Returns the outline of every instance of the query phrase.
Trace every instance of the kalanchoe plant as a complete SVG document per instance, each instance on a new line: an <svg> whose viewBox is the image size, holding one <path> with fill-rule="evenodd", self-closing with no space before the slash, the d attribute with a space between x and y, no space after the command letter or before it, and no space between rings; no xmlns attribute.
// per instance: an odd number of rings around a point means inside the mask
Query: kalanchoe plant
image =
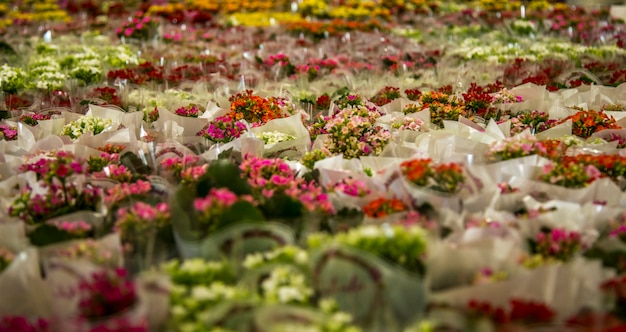
<svg viewBox="0 0 626 332"><path fill-rule="evenodd" d="M0 140L4 140L9 141L17 140L18 136L18 134L17 127L11 126L7 124L1 123L0 124Z"/></svg>
<svg viewBox="0 0 626 332"><path fill-rule="evenodd" d="M371 193L371 191L365 183L352 177L348 177L341 180L336 183L332 184L328 189L329 192L337 192L342 193L349 196L358 197L364 197Z"/></svg>
<svg viewBox="0 0 626 332"><path fill-rule="evenodd" d="M444 193L456 193L464 186L465 177L462 166L456 163L450 163L434 164L431 159L416 159L403 162L400 166L403 174L408 181L418 186L427 188Z"/></svg>
<svg viewBox="0 0 626 332"><path fill-rule="evenodd" d="M324 159L330 156L330 153L322 149L316 149L306 153L302 160L303 165L307 167L309 169L313 170L316 162Z"/></svg>
<svg viewBox="0 0 626 332"><path fill-rule="evenodd" d="M0 321L0 332L51 332L52 330L49 325L49 322L43 319L32 320L26 317L22 316L4 316Z"/></svg>
<svg viewBox="0 0 626 332"><path fill-rule="evenodd" d="M373 103L378 106L382 106L389 103L394 100L400 97L400 89L396 87L386 86L377 92L370 100Z"/></svg>
<svg viewBox="0 0 626 332"><path fill-rule="evenodd" d="M202 110L196 105L187 105L189 106L184 106L179 108L174 111L174 114L185 117L191 117L195 118L200 117L198 116L202 114Z"/></svg>
<svg viewBox="0 0 626 332"><path fill-rule="evenodd" d="M406 269L407 271L421 275L425 274L425 266L423 260L427 248L426 233L421 227L406 227L398 225L387 227L382 227L370 225L351 229L347 232L331 236L323 234L314 234L310 236L307 241L310 248L319 248L324 245L333 243L356 248L375 254Z"/></svg>
<svg viewBox="0 0 626 332"><path fill-rule="evenodd" d="M569 188L582 188L587 186L596 180L602 177L602 173L593 165L583 165L569 160L564 162L554 163L550 163L544 166L541 173L538 175L538 179L544 182Z"/></svg>
<svg viewBox="0 0 626 332"><path fill-rule="evenodd" d="M541 257L543 261L548 262L556 260L557 261L566 262L570 260L584 248L581 234L575 231L570 231L563 229L554 228L554 229L542 231L536 234L535 238L530 241L533 254Z"/></svg>
<svg viewBox="0 0 626 332"><path fill-rule="evenodd" d="M230 110L227 116L238 121L239 120L245 120L249 123L265 123L273 119L285 117L285 115L280 107L284 104L284 100L273 98L263 98L253 94L253 90L245 90L247 91L231 96L229 100L231 103Z"/></svg>
<svg viewBox="0 0 626 332"><path fill-rule="evenodd" d="M80 314L82 318L92 321L112 316L128 310L137 304L138 300L134 283L127 279L127 272L123 269L116 269L114 270L103 270L92 273L91 280L85 280L81 282L79 286L81 295L81 299L79 305Z"/></svg>
<svg viewBox="0 0 626 332"><path fill-rule="evenodd" d="M121 208L117 210L117 217L114 228L115 231L120 233L122 241L127 245L137 244L140 245L147 243L151 237L156 235L159 231L170 225L171 214L167 203L159 203L154 206L141 202L136 202L129 208Z"/></svg>
<svg viewBox="0 0 626 332"><path fill-rule="evenodd" d="M261 139L266 145L270 145L279 143L284 142L295 140L295 136L278 131L272 131L268 132L263 132L256 134L257 138Z"/></svg>
<svg viewBox="0 0 626 332"><path fill-rule="evenodd" d="M544 145L534 136L529 134L530 135L519 135L497 141L491 144L487 154L487 158L492 161L501 161L528 156L534 154L547 155L548 152Z"/></svg>
<svg viewBox="0 0 626 332"><path fill-rule="evenodd" d="M403 212L408 210L408 206L400 200L395 198L389 199L383 198L379 198L370 202L363 207L363 213L367 216L371 218L383 218L395 213Z"/></svg>
<svg viewBox="0 0 626 332"><path fill-rule="evenodd" d="M593 110L586 111L580 111L562 120L562 122L569 120L572 120L572 133L577 136L584 138L589 138L593 133L608 129L621 129L616 120L612 116L608 116L606 113Z"/></svg>
<svg viewBox="0 0 626 332"><path fill-rule="evenodd" d="M223 219L222 217L225 212L241 199L249 201L253 199L248 196L241 198L231 191L225 188L212 188L207 196L196 198L193 203L195 213L200 226L205 234L210 233L218 229L222 225Z"/></svg>
<svg viewBox="0 0 626 332"><path fill-rule="evenodd" d="M515 135L520 133L529 128L533 133L538 133L546 130L550 128L555 126L559 122L555 119L550 119L548 113L534 110L536 111L523 111L518 113L513 117L511 119L511 134Z"/></svg>
<svg viewBox="0 0 626 332"><path fill-rule="evenodd" d="M25 114L21 116L20 115L19 121L33 127L37 125L39 121L44 120L48 120L52 118L52 114L31 113L29 114Z"/></svg>
<svg viewBox="0 0 626 332"><path fill-rule="evenodd" d="M207 126L197 133L197 136L201 136L210 141L217 143L226 143L240 137L247 129L246 125L241 121L236 121L232 118L228 116L221 116L210 122Z"/></svg>
<svg viewBox="0 0 626 332"><path fill-rule="evenodd" d="M104 131L109 126L112 124L112 120L89 116L85 116L73 121L64 126L62 130L61 135L69 136L72 139L76 139L82 135L86 133L90 133L96 135Z"/></svg>

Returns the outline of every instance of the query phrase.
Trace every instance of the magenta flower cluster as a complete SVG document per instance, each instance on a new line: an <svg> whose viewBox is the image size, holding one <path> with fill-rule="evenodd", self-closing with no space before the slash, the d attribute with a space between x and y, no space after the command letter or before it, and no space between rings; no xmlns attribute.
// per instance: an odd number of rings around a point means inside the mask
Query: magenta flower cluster
<svg viewBox="0 0 626 332"><path fill-rule="evenodd" d="M341 180L333 185L330 189L331 191L344 193L344 194L355 197L364 197L371 193L371 191L366 184L362 181L350 177Z"/></svg>
<svg viewBox="0 0 626 332"><path fill-rule="evenodd" d="M210 232L216 229L220 221L220 219L223 213L234 204L240 200L252 201L252 197L249 196L239 197L227 188L212 188L207 196L196 198L193 203L194 209L196 213L197 219L202 227L206 227L202 231Z"/></svg>
<svg viewBox="0 0 626 332"><path fill-rule="evenodd" d="M197 118L203 112L195 105L187 105L189 106L180 107L173 112L177 115L185 117L192 117Z"/></svg>
<svg viewBox="0 0 626 332"><path fill-rule="evenodd" d="M152 189L152 185L147 181L139 180L134 183L122 183L118 184L112 188L108 189L105 198L105 203L112 205L128 197L133 196L139 198L144 196L148 194Z"/></svg>
<svg viewBox="0 0 626 332"><path fill-rule="evenodd" d="M535 240L535 252L540 255L546 258L553 258L562 261L567 261L574 257L575 254L583 247L581 234L575 231L567 231L569 230L555 228L547 232L541 232L536 235Z"/></svg>
<svg viewBox="0 0 626 332"><path fill-rule="evenodd" d="M75 221L58 221L51 224L59 229L76 237L85 237L92 231L93 227L92 225L86 222L81 220Z"/></svg>
<svg viewBox="0 0 626 332"><path fill-rule="evenodd" d="M210 141L217 143L226 143L240 137L247 129L244 123L240 121L237 121L229 116L221 116L212 121L209 125L197 133L197 136L201 136Z"/></svg>
<svg viewBox="0 0 626 332"><path fill-rule="evenodd" d="M111 316L122 312L129 309L137 303L137 298L135 284L131 281L127 279L127 272L123 269L117 269L113 270L104 270L93 273L90 280L85 280L81 281L79 287L81 294L81 299L79 305L80 313L81 317L90 320L94 320Z"/></svg>
<svg viewBox="0 0 626 332"><path fill-rule="evenodd" d="M46 320L42 319L38 319L34 321L29 320L27 317L21 316L4 316L0 321L0 332L46 332L51 331L49 324Z"/></svg>
<svg viewBox="0 0 626 332"><path fill-rule="evenodd" d="M2 139L8 141L16 140L18 135L18 133L17 128L6 124L0 123L0 139Z"/></svg>
<svg viewBox="0 0 626 332"><path fill-rule="evenodd" d="M117 212L117 219L115 223L114 230L120 234L124 242L141 242L156 231L169 224L171 215L168 203L159 203L154 206L140 201L135 203L129 208L120 208Z"/></svg>
<svg viewBox="0 0 626 332"><path fill-rule="evenodd" d="M118 37L134 38L143 39L149 38L150 29L156 24L149 16L145 16L141 13L136 13L136 15L128 22L121 27L118 27L115 32Z"/></svg>
<svg viewBox="0 0 626 332"><path fill-rule="evenodd" d="M260 202L264 202L270 199L276 194L284 194L302 203L304 207L307 211L318 211L330 214L335 212L332 204L328 199L327 194L323 192L323 188L317 185L313 182L308 182L302 178L298 177L295 171L293 170L280 158L272 159L259 158L251 155L246 155L240 166L243 178L247 180L249 184L253 189L254 197Z"/></svg>

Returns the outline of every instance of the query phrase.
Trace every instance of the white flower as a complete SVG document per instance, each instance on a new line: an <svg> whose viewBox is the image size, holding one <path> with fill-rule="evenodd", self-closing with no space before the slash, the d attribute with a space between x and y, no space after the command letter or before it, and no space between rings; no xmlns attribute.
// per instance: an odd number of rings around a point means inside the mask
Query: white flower
<svg viewBox="0 0 626 332"><path fill-rule="evenodd" d="M202 286L196 286L192 288L191 292L191 296L195 299L199 301L210 301L214 299L215 299L216 295L212 290L205 286L201 285Z"/></svg>
<svg viewBox="0 0 626 332"><path fill-rule="evenodd" d="M263 132L256 134L257 138L258 138L264 141L266 145L270 145L278 143L283 142L294 140L295 140L295 136L277 131L271 131L267 132Z"/></svg>

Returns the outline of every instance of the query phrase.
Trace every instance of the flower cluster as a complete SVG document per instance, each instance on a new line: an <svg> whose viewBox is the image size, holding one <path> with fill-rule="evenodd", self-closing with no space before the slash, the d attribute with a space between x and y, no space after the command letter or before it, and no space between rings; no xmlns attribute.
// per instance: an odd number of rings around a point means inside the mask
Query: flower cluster
<svg viewBox="0 0 626 332"><path fill-rule="evenodd" d="M418 186L427 188L444 193L456 193L461 189L465 181L465 177L463 169L461 165L456 163L449 163L433 164L432 159L415 159L403 162L400 166L403 174L408 181Z"/></svg>
<svg viewBox="0 0 626 332"><path fill-rule="evenodd" d="M391 128L399 130L420 131L424 125L424 121L419 118L405 117L404 118L398 119L393 119L391 123Z"/></svg>
<svg viewBox="0 0 626 332"><path fill-rule="evenodd" d="M71 245L57 249L53 253L55 257L71 260L85 260L101 266L116 266L118 263L113 254L98 242L92 239L85 239Z"/></svg>
<svg viewBox="0 0 626 332"><path fill-rule="evenodd" d="M586 111L580 111L562 120L563 121L572 120L572 133L577 136L584 138L588 138L596 132L607 129L621 129L614 118L601 111L590 110Z"/></svg>
<svg viewBox="0 0 626 332"><path fill-rule="evenodd" d="M365 183L352 177L348 177L330 186L328 189L331 192L337 192L345 194L349 196L356 197L364 197L371 193L371 191Z"/></svg>
<svg viewBox="0 0 626 332"><path fill-rule="evenodd" d="M544 182L569 188L581 188L590 184L594 181L602 177L602 173L593 165L583 165L571 160L567 160L557 163L550 163L544 166L541 173L538 175L538 179Z"/></svg>
<svg viewBox="0 0 626 332"><path fill-rule="evenodd" d="M547 151L541 142L537 140L535 136L531 135L518 135L498 141L491 144L487 154L487 158L492 161L501 161L528 156L530 155L537 154L546 155Z"/></svg>
<svg viewBox="0 0 626 332"><path fill-rule="evenodd" d="M14 253L11 251L3 247L0 247L0 273L6 269L11 263L15 257Z"/></svg>
<svg viewBox="0 0 626 332"><path fill-rule="evenodd" d="M0 124L0 139L8 141L17 140L18 134L17 127L11 126L7 124L1 123Z"/></svg>
<svg viewBox="0 0 626 332"><path fill-rule="evenodd" d="M11 316L5 315L0 321L0 332L47 332L51 331L49 327L49 322L43 319L37 319L36 321L32 321L26 317L20 316Z"/></svg>
<svg viewBox="0 0 626 332"><path fill-rule="evenodd" d="M396 87L386 86L377 92L370 100L373 103L378 106L382 106L389 103L394 100L400 97L400 89Z"/></svg>
<svg viewBox="0 0 626 332"><path fill-rule="evenodd" d="M472 300L468 301L467 309L471 315L476 316L486 317L490 319L499 326L505 329L508 324L526 324L548 323L552 322L557 314L550 308L544 304L537 302L513 298L510 301L508 310L504 308L494 306L488 303Z"/></svg>
<svg viewBox="0 0 626 332"><path fill-rule="evenodd" d="M536 236L533 242L533 252L547 259L553 259L565 262L570 260L583 248L581 234L575 231L567 231L569 230L555 228L550 230L549 232L539 232Z"/></svg>
<svg viewBox="0 0 626 332"><path fill-rule="evenodd" d="M196 105L187 105L189 106L184 106L179 108L174 111L174 114L185 117L190 117L197 118L202 112L200 108Z"/></svg>
<svg viewBox="0 0 626 332"><path fill-rule="evenodd" d="M305 304L309 302L314 294L313 290L307 282L306 276L300 272L297 272L293 267L287 266L279 266L271 270L268 277L261 282L261 291L265 300L270 303L295 304Z"/></svg>
<svg viewBox="0 0 626 332"><path fill-rule="evenodd" d="M515 135L520 133L525 130L530 129L534 133L538 133L546 130L558 124L558 121L554 119L549 119L549 115L545 112L535 111L523 111L518 113L513 117L511 119L511 135Z"/></svg>
<svg viewBox="0 0 626 332"><path fill-rule="evenodd" d="M267 99L253 94L253 90L245 90L247 91L231 96L229 100L231 103L230 110L227 116L238 121L243 119L252 124L259 123L265 123L273 119L281 118L285 116L280 106L283 106L283 101L275 98L269 98Z"/></svg>
<svg viewBox="0 0 626 332"><path fill-rule="evenodd" d="M190 169L197 167L202 167L200 162L200 158L196 155L189 154L182 157L175 157L163 159L160 163L161 171L167 173L166 174L174 179L179 180L183 178L183 172L189 172L189 168Z"/></svg>
<svg viewBox="0 0 626 332"><path fill-rule="evenodd" d="M503 88L503 89L499 91L492 94L492 104L502 104L519 103L524 101L522 96L519 96L512 93L506 88Z"/></svg>
<svg viewBox="0 0 626 332"><path fill-rule="evenodd" d="M298 266L305 267L308 263L309 255L307 251L296 246L288 245L274 249L274 250L261 253L254 253L246 255L243 264L244 267L248 269L256 269L264 266L268 266L276 264L292 264Z"/></svg>
<svg viewBox="0 0 626 332"><path fill-rule="evenodd" d="M508 274L503 271L495 271L488 267L482 269L474 276L474 284L483 284L501 281L508 279Z"/></svg>
<svg viewBox="0 0 626 332"><path fill-rule="evenodd" d="M113 105L123 108L124 105L122 100L117 94L117 89L110 87L98 87L93 89L93 91L89 94L89 98L94 98L100 100L106 104ZM93 103L93 100L87 100L86 103Z"/></svg>
<svg viewBox="0 0 626 332"><path fill-rule="evenodd" d="M407 227L396 225L388 227L382 227L369 225L351 229L347 232L343 233L339 233L333 237L327 235L315 234L310 236L308 240L309 247L316 248L328 243L335 243L352 247L376 254L406 269L407 271L423 275L425 271L425 267L423 261L423 256L426 252L427 242L427 234L421 227Z"/></svg>
<svg viewBox="0 0 626 332"><path fill-rule="evenodd" d="M26 87L26 73L21 69L16 67L12 67L7 64L3 64L0 68L0 84L2 91L13 94Z"/></svg>
<svg viewBox="0 0 626 332"><path fill-rule="evenodd" d="M574 156L567 156L563 157L563 162L572 164L576 164L587 167L591 166L598 170L601 174L601 176L610 178L618 184L622 182L626 176L626 157L618 155L599 155L582 154Z"/></svg>
<svg viewBox="0 0 626 332"><path fill-rule="evenodd" d="M253 189L254 198L262 204L271 202L272 197L276 195L284 195L301 203L306 211L318 211L329 214L334 212L333 206L321 187L312 182L308 182L299 176L281 159L264 159L255 157L247 154L240 166L241 175Z"/></svg>
<svg viewBox="0 0 626 332"><path fill-rule="evenodd" d="M247 129L246 125L241 121L236 121L232 118L228 116L221 116L210 122L207 126L197 133L197 136L201 136L210 141L217 143L226 143L240 137Z"/></svg>
<svg viewBox="0 0 626 332"><path fill-rule="evenodd" d="M325 141L324 148L333 154L343 154L344 158L355 158L372 154L377 155L381 153L391 138L391 133L387 130L379 126L375 125L376 120L380 117L380 113L376 110L371 110L363 106L342 109L329 118L323 127L324 132L329 134L329 140Z"/></svg>
<svg viewBox="0 0 626 332"><path fill-rule="evenodd" d="M363 207L363 213L367 216L373 218L383 218L390 215L408 210L408 208L404 202L400 200L395 198L391 199L382 198L378 198L370 202Z"/></svg>
<svg viewBox="0 0 626 332"><path fill-rule="evenodd" d="M79 286L81 294L81 299L79 305L81 316L86 319L91 320L108 317L122 312L130 308L137 303L138 300L134 283L127 279L127 274L125 270L121 269L117 269L113 271L105 270L93 272L91 280L82 280Z"/></svg>
<svg viewBox="0 0 626 332"><path fill-rule="evenodd" d="M86 171L83 161L75 157L72 153L64 151L50 151L47 156L39 156L33 161L23 164L20 168L20 172L34 172L37 178L45 192L41 193L33 193L27 186L15 199L10 207L9 214L30 223L34 223L57 216L80 210L94 210L97 206L100 193L99 189L80 185L72 180L74 176L83 175Z"/></svg>
<svg viewBox="0 0 626 332"><path fill-rule="evenodd" d="M284 142L295 140L295 136L278 131L270 131L268 132L263 132L256 134L255 134L259 139L263 140L266 145L271 145L279 143Z"/></svg>
<svg viewBox="0 0 626 332"><path fill-rule="evenodd" d="M93 226L85 221L80 220L76 221L57 221L51 224L60 230L66 233L71 235L76 238L84 238L88 236L93 230Z"/></svg>
<svg viewBox="0 0 626 332"><path fill-rule="evenodd" d="M316 162L324 159L328 157L329 153L326 151L322 149L316 149L309 152L307 152L301 161L304 166L311 170L313 170Z"/></svg>
<svg viewBox="0 0 626 332"><path fill-rule="evenodd" d="M130 183L123 183L117 184L112 188L108 189L105 196L105 202L110 205L114 205L119 202L130 197L138 198L143 198L151 192L152 186L149 182L141 180L136 181L138 182Z"/></svg>
<svg viewBox="0 0 626 332"><path fill-rule="evenodd" d="M215 189L213 187L207 195L208 196L196 198L193 203L194 209L199 223L203 229L203 233L210 233L216 230L221 225L221 216L225 211L239 200L239 197L231 191L225 188Z"/></svg>
<svg viewBox="0 0 626 332"><path fill-rule="evenodd" d="M168 203L159 203L155 206L142 202L136 202L129 208L121 208L117 210L117 217L114 228L116 232L120 233L121 237L124 242L130 242L141 243L145 241L152 235L159 230L169 225L171 216Z"/></svg>
<svg viewBox="0 0 626 332"><path fill-rule="evenodd" d="M52 118L52 114L32 113L28 114L25 114L21 116L20 115L19 121L33 127L37 125L39 120L40 121L45 120L49 120Z"/></svg>
<svg viewBox="0 0 626 332"><path fill-rule="evenodd" d="M82 116L82 117L69 123L63 127L61 134L69 137L74 140L86 133L90 133L96 135L104 131L108 127L112 124L112 120L89 116Z"/></svg>
<svg viewBox="0 0 626 332"><path fill-rule="evenodd" d="M152 29L157 23L149 16L144 16L143 13L137 13L131 20L122 26L117 28L115 31L116 35L121 38L123 37L127 38L140 39L148 39L152 37L150 34Z"/></svg>
<svg viewBox="0 0 626 332"><path fill-rule="evenodd" d="M421 110L429 109L431 116L431 123L442 128L444 120L458 121L459 116L468 116L466 109L463 105L463 102L455 97L444 91L431 91L423 93L420 97Z"/></svg>

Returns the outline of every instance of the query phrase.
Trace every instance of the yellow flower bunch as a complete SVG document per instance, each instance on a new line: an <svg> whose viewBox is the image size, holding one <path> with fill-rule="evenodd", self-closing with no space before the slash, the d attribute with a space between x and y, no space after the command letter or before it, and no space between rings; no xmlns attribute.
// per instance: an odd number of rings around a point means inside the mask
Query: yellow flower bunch
<svg viewBox="0 0 626 332"><path fill-rule="evenodd" d="M276 0L272 1L256 0L223 0L221 4L222 11L226 13L247 12L257 12L270 11L278 9L284 9L287 2L286 0Z"/></svg>
<svg viewBox="0 0 626 332"><path fill-rule="evenodd" d="M490 0L479 0L478 5L482 10L493 12L497 12L509 10L516 10L520 8L521 4L519 1L512 1Z"/></svg>
<svg viewBox="0 0 626 332"><path fill-rule="evenodd" d="M229 16L229 20L232 24L253 27L263 27L278 24L285 24L303 21L302 17L298 14L289 12L252 12L250 13L235 13Z"/></svg>
<svg viewBox="0 0 626 332"><path fill-rule="evenodd" d="M388 9L377 6L376 5L370 6L369 3L364 3L363 5L355 8L346 6L340 6L329 9L328 15L332 18L339 19L367 19L370 17L382 17L386 18L390 16L390 13Z"/></svg>
<svg viewBox="0 0 626 332"><path fill-rule="evenodd" d="M529 3L528 8L528 10L533 11L540 11L547 10L551 8L551 3L547 0L533 0Z"/></svg>
<svg viewBox="0 0 626 332"><path fill-rule="evenodd" d="M7 19L14 20L27 21L29 22L34 21L38 22L43 21L70 22L71 18L68 13L60 9L56 1L52 0L36 1L31 0L29 1L24 1L20 7L16 10L10 11L7 14Z"/></svg>
<svg viewBox="0 0 626 332"><path fill-rule="evenodd" d="M161 5L153 5L148 9L147 14L151 16L155 16L165 14L163 15L171 14L177 12L183 11L187 8L184 4L180 3L167 3L169 4Z"/></svg>
<svg viewBox="0 0 626 332"><path fill-rule="evenodd" d="M303 0L298 6L298 11L302 14L306 16L324 17L328 15L328 5L325 0Z"/></svg>
<svg viewBox="0 0 626 332"><path fill-rule="evenodd" d="M189 7L189 8L194 9L200 11L212 12L216 12L219 11L219 4L217 1L195 0L188 0L187 3Z"/></svg>

